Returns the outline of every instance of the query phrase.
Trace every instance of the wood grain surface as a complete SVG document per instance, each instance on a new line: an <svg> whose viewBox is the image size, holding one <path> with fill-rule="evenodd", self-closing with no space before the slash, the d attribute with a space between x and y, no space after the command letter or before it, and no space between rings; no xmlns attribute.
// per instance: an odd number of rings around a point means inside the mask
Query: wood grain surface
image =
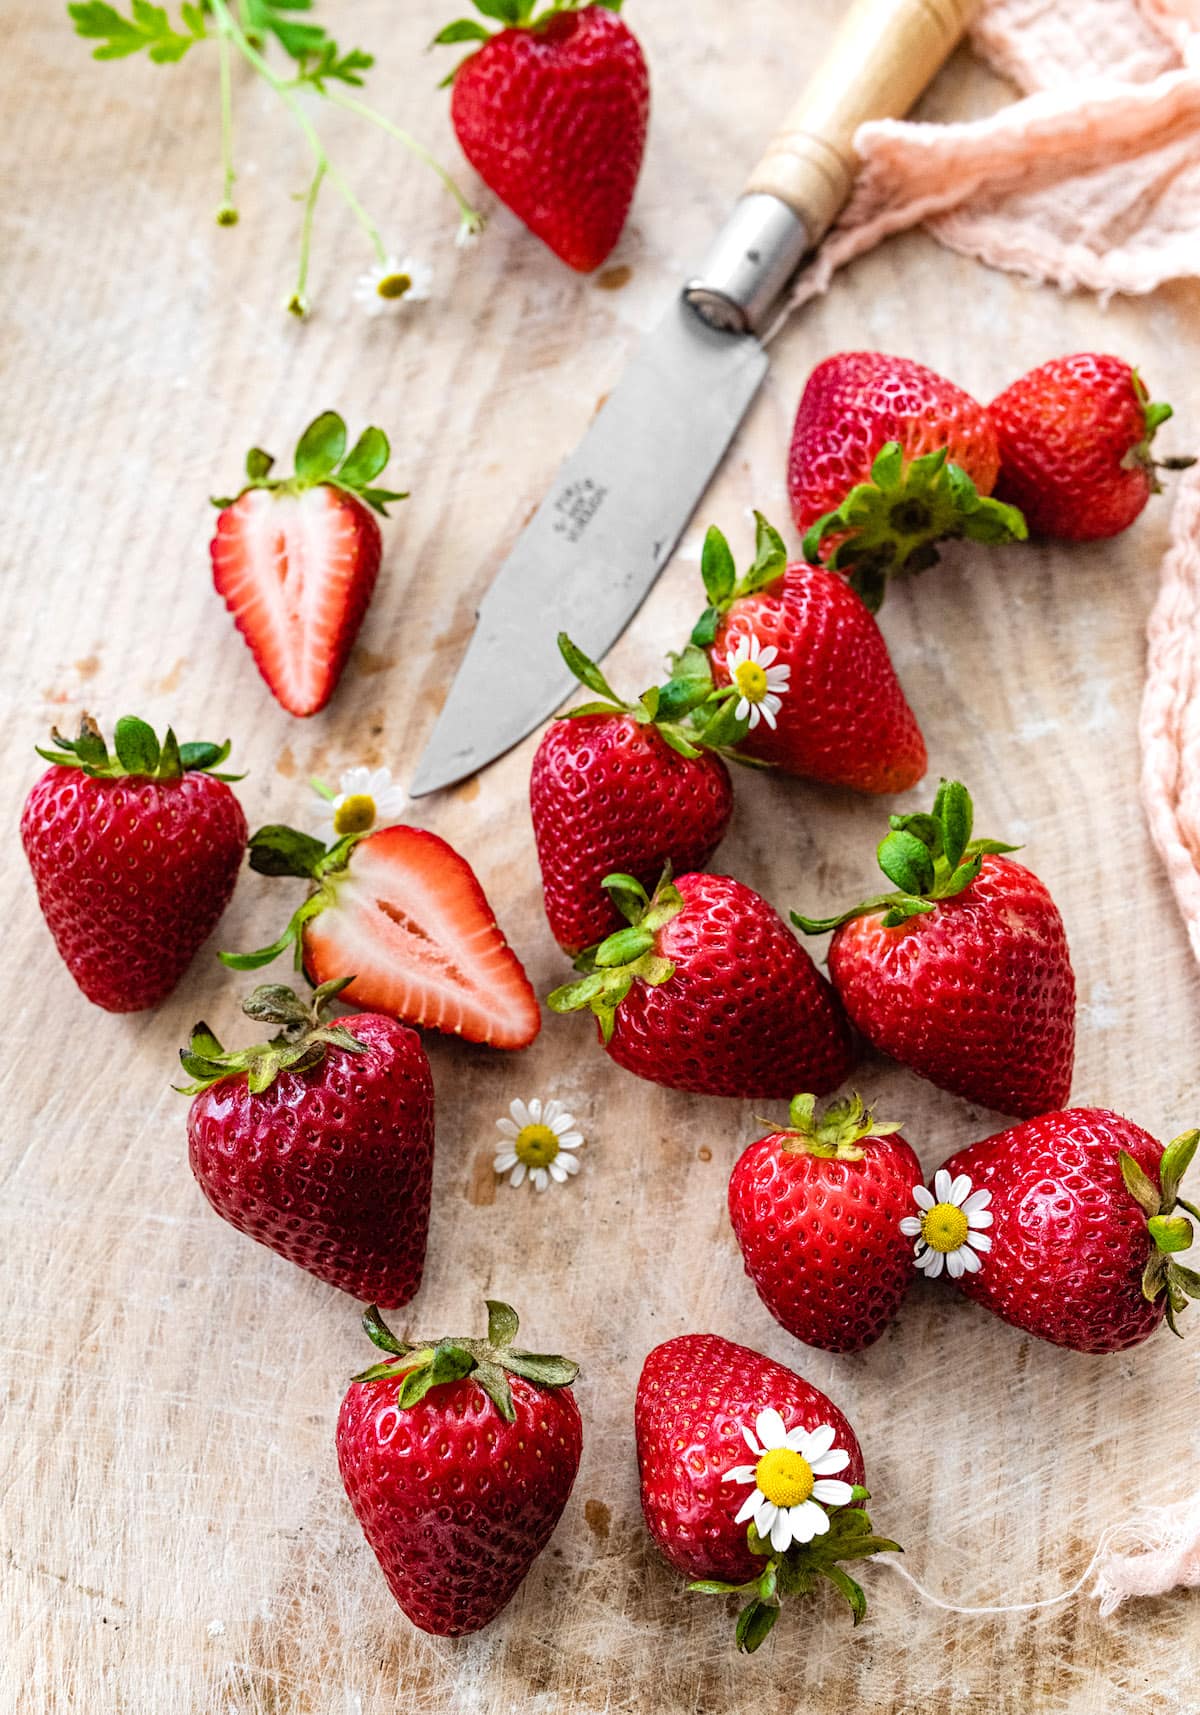
<svg viewBox="0 0 1200 1715"><path fill-rule="evenodd" d="M40 767L31 748L50 722L136 711L193 737L232 735L250 824L311 814L306 778L365 760L411 775L493 569L645 328L707 239L839 12L821 0L631 8L652 67L656 116L634 215L612 263L595 279L572 277L501 210L474 252L456 252L450 204L384 140L335 115L329 140L394 236L435 263L436 297L395 321L367 323L349 300L366 249L331 197L322 215L308 325L284 317L304 156L259 89L239 87L240 226L217 230L216 67L94 66L51 0L10 0L6 8L3 283L5 495L0 599L7 1045L0 1068L3 1577L0 1701L5 1711L138 1715L502 1715L567 1711L1075 1715L1199 1707L1186 1647L1196 1596L1132 1604L1102 1623L1085 1597L1032 1616L974 1619L933 1612L884 1567L865 1574L872 1612L857 1635L832 1599L793 1610L754 1660L734 1656L731 1613L684 1590L648 1545L638 1506L630 1411L642 1357L662 1337L709 1329L762 1348L830 1392L859 1428L878 1523L906 1545L908 1569L952 1601L990 1603L1054 1594L1079 1575L1103 1526L1138 1505L1195 1488L1195 1350L1162 1333L1132 1354L1091 1360L1026 1339L936 1284L917 1282L899 1325L861 1357L835 1358L797 1346L770 1320L743 1273L723 1207L728 1168L757 1128L751 1105L681 1097L632 1080L604 1059L585 1020L548 1017L534 1049L512 1057L430 1040L439 1107L434 1211L426 1283L402 1325L416 1332L473 1327L486 1294L512 1299L531 1345L577 1356L587 1444L577 1486L554 1539L509 1610L479 1637L450 1643L417 1634L395 1608L341 1493L331 1435L344 1381L366 1358L355 1305L219 1223L190 1179L174 1053L198 1016L239 1042L241 979L205 949L174 998L151 1015L113 1018L84 1004L49 944L15 834L20 802ZM1200 1115L1196 973L1138 809L1135 730L1147 616L1166 530L1166 500L1112 545L961 553L889 598L882 624L939 770L971 783L981 831L1018 839L1063 908L1080 981L1076 1099L1118 1107L1165 1139ZM916 234L865 258L777 339L771 376L678 555L608 664L619 686L648 684L697 611L700 526L719 521L745 554L753 504L785 524L784 452L797 393L814 361L843 346L879 346L931 362L986 398L1033 361L1090 345L1126 353L1179 411L1164 439L1179 451L1200 437L1200 294L1188 287L1102 308L985 271ZM298 722L272 702L209 584L207 495L230 484L254 441L286 454L309 417L329 405L392 434L395 485L413 489L387 529L384 572L350 669L326 714ZM718 862L783 907L829 910L869 881L884 806L779 778L738 777L738 812ZM416 815L468 853L540 993L565 975L543 920L526 800L533 742ZM457 160L428 39L447 14L441 0L327 0L334 30L380 51L374 99ZM514 1095L566 1099L589 1139L578 1181L539 1200L493 1182L494 1122ZM1000 1122L876 1061L859 1080L931 1164ZM244 876L215 945L260 945L292 909L293 885ZM931 117L979 112L1007 93L961 49L925 101Z"/></svg>

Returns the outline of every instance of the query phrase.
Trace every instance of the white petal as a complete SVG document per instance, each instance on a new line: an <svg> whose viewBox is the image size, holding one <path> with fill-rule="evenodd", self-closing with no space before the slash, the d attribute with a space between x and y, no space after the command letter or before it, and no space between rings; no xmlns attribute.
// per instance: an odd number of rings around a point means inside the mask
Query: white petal
<svg viewBox="0 0 1200 1715"><path fill-rule="evenodd" d="M564 1183L568 1176L566 1168L560 1160L556 1160L548 1163L548 1170L552 1179L557 1183Z"/></svg>
<svg viewBox="0 0 1200 1715"><path fill-rule="evenodd" d="M975 1250L986 1254L991 1251L993 1243L992 1237L988 1233L969 1231L967 1237L967 1245Z"/></svg>
<svg viewBox="0 0 1200 1715"><path fill-rule="evenodd" d="M778 699L767 696L757 707L756 712L760 714L762 719L772 730L776 730L776 711L778 707Z"/></svg>
<svg viewBox="0 0 1200 1715"><path fill-rule="evenodd" d="M748 1448L757 1458L762 1456L764 1449L759 1443L752 1432L748 1427L743 1426L741 1432L744 1440Z"/></svg>
<svg viewBox="0 0 1200 1715"><path fill-rule="evenodd" d="M514 1188L519 1187L524 1181L528 1170L526 1164L519 1161L517 1165L513 1170L510 1182Z"/></svg>
<svg viewBox="0 0 1200 1715"><path fill-rule="evenodd" d="M921 1219L915 1216L907 1216L902 1218L899 1224L899 1229L904 1236L915 1237L920 1235L922 1226Z"/></svg>
<svg viewBox="0 0 1200 1715"><path fill-rule="evenodd" d="M808 1442L803 1454L810 1464L822 1458L833 1446L837 1434L832 1425L823 1424L812 1430L808 1437Z"/></svg>
<svg viewBox="0 0 1200 1715"><path fill-rule="evenodd" d="M370 784L370 771L364 766L355 766L343 772L339 780L340 796L343 798L368 792Z"/></svg>
<svg viewBox="0 0 1200 1715"><path fill-rule="evenodd" d="M961 1277L964 1271L964 1266L961 1250L956 1250L946 1254L946 1269L951 1279L957 1279Z"/></svg>
<svg viewBox="0 0 1200 1715"><path fill-rule="evenodd" d="M770 1540L772 1548L777 1552L783 1552L791 1545L792 1533L789 1509L780 1509L771 1527Z"/></svg>
<svg viewBox="0 0 1200 1715"><path fill-rule="evenodd" d="M757 704L747 704L748 713L745 717L739 714L739 718L744 718L748 719L750 730L754 730L762 717L761 705Z"/></svg>
<svg viewBox="0 0 1200 1715"><path fill-rule="evenodd" d="M791 1509L790 1520L793 1539L802 1545L810 1542L819 1529L818 1520L826 1517L821 1508L810 1501L806 1501Z"/></svg>
<svg viewBox="0 0 1200 1715"><path fill-rule="evenodd" d="M564 1177L575 1174L579 1171L580 1163L576 1157L570 1154L561 1155L553 1165L560 1168Z"/></svg>
<svg viewBox="0 0 1200 1715"><path fill-rule="evenodd" d="M810 1538L825 1534L829 1531L830 1523L828 1514L813 1501L809 1500L803 1504L807 1524L811 1526L810 1533Z"/></svg>
<svg viewBox="0 0 1200 1715"><path fill-rule="evenodd" d="M943 1253L929 1248L925 1258L917 1264L926 1274L928 1278L935 1279L942 1274L945 1260Z"/></svg>
<svg viewBox="0 0 1200 1715"><path fill-rule="evenodd" d="M785 1448L798 1452L805 1457L810 1432L802 1426L797 1426L788 1431L783 1444Z"/></svg>
<svg viewBox="0 0 1200 1715"><path fill-rule="evenodd" d="M954 1182L946 1169L942 1168L937 1170L934 1181L934 1191L938 1202L945 1203L951 1201L951 1191Z"/></svg>
<svg viewBox="0 0 1200 1715"><path fill-rule="evenodd" d="M779 665L772 668L767 675L768 687L773 690L786 690L790 684L791 667L787 665Z"/></svg>
<svg viewBox="0 0 1200 1715"><path fill-rule="evenodd" d="M994 1217L990 1211L974 1211L967 1215L968 1229L977 1231L989 1228L993 1225Z"/></svg>
<svg viewBox="0 0 1200 1715"><path fill-rule="evenodd" d="M733 649L727 658L727 664L732 676L736 669L749 658L750 642L744 634L737 636Z"/></svg>
<svg viewBox="0 0 1200 1715"><path fill-rule="evenodd" d="M758 1502L755 1514L755 1526L761 1538L767 1539L779 1510L775 1505L767 1500L757 1490Z"/></svg>
<svg viewBox="0 0 1200 1715"><path fill-rule="evenodd" d="M778 657L778 649L771 644L760 649L758 655L758 663L765 669L770 667Z"/></svg>
<svg viewBox="0 0 1200 1715"><path fill-rule="evenodd" d="M932 1209L936 1200L932 1193L922 1183L913 1187L913 1198L917 1205L924 1211Z"/></svg>
<svg viewBox="0 0 1200 1715"><path fill-rule="evenodd" d="M738 720L744 720L751 717L752 706L746 698L742 697L737 703L735 711L735 718Z"/></svg>
<svg viewBox="0 0 1200 1715"><path fill-rule="evenodd" d="M813 1499L826 1505L839 1506L848 1504L853 1497L853 1490L851 1485L843 1481L835 1479L821 1479L814 1484Z"/></svg>
<svg viewBox="0 0 1200 1715"><path fill-rule="evenodd" d="M723 1480L752 1485L756 1483L756 1465L743 1465L734 1468L726 1473ZM752 1502L755 1497L751 1497Z"/></svg>
<svg viewBox="0 0 1200 1715"><path fill-rule="evenodd" d="M502 1118L496 1122L496 1129L504 1136L514 1140L518 1135L520 1128L512 1119Z"/></svg>
<svg viewBox="0 0 1200 1715"><path fill-rule="evenodd" d="M981 1189L971 1193L962 1204L963 1211L969 1215L978 1210L986 1209L992 1201L992 1191L985 1189Z"/></svg>
<svg viewBox="0 0 1200 1715"><path fill-rule="evenodd" d="M759 1504L761 1497L755 1488L745 1499L735 1517L735 1524L741 1524L747 1522L754 1514Z"/></svg>
<svg viewBox="0 0 1200 1715"><path fill-rule="evenodd" d="M815 1476L830 1476L846 1468L850 1462L850 1455L843 1449L834 1448L809 1463Z"/></svg>
<svg viewBox="0 0 1200 1715"><path fill-rule="evenodd" d="M978 1254L968 1245L963 1245L957 1254L965 1271L969 1273L980 1272L981 1264Z"/></svg>
<svg viewBox="0 0 1200 1715"><path fill-rule="evenodd" d="M504 1173L517 1164L518 1158L514 1151L508 1150L497 1154L494 1159L494 1170L499 1173Z"/></svg>
<svg viewBox="0 0 1200 1715"><path fill-rule="evenodd" d="M569 1151L580 1148L584 1141L582 1134L577 1131L568 1131L557 1135L560 1149Z"/></svg>
<svg viewBox="0 0 1200 1715"><path fill-rule="evenodd" d="M519 1099L514 1099L510 1104L510 1115L520 1129L530 1124L530 1112L525 1103Z"/></svg>
<svg viewBox="0 0 1200 1715"><path fill-rule="evenodd" d="M755 1431L764 1448L768 1450L773 1450L784 1445L787 1432L781 1416L774 1408L768 1407L758 1413L755 1423Z"/></svg>
<svg viewBox="0 0 1200 1715"><path fill-rule="evenodd" d="M950 1199L955 1205L960 1207L970 1193L972 1181L966 1173L961 1173L952 1180Z"/></svg>
<svg viewBox="0 0 1200 1715"><path fill-rule="evenodd" d="M547 1189L550 1182L549 1175L546 1168L542 1167L533 1168L531 1176L535 1190L541 1192Z"/></svg>
<svg viewBox="0 0 1200 1715"><path fill-rule="evenodd" d="M540 1099L535 1097L528 1102L528 1110L531 1118L534 1123L541 1123L542 1119L542 1103Z"/></svg>
<svg viewBox="0 0 1200 1715"><path fill-rule="evenodd" d="M562 1103L556 1099L552 1099L544 1104L542 1116L542 1122L553 1129L553 1123L562 1111Z"/></svg>

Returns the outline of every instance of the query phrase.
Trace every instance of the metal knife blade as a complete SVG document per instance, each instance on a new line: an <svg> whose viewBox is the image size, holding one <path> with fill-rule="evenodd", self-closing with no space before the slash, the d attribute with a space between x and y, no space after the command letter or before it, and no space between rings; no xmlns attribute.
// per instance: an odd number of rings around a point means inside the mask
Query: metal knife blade
<svg viewBox="0 0 1200 1715"><path fill-rule="evenodd" d="M576 683L557 651L556 635L564 629L591 658L600 659L619 637L666 563L767 371L767 353L754 333L714 330L680 297L655 329L647 335L575 452L563 463L546 498L524 530L482 601L475 631L409 791L414 798L450 785L497 758L554 713Z"/></svg>

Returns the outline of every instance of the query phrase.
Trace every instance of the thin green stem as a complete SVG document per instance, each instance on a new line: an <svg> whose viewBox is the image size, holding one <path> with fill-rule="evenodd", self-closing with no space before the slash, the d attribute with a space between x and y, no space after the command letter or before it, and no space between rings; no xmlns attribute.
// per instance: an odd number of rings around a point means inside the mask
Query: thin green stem
<svg viewBox="0 0 1200 1715"><path fill-rule="evenodd" d="M434 172L455 201L464 224L472 232L481 231L484 219L469 202L452 175L429 150L409 133L363 101L340 90L328 89L325 94L330 101L378 126L398 141Z"/></svg>
<svg viewBox="0 0 1200 1715"><path fill-rule="evenodd" d="M295 95L292 86L277 76L263 56L254 48L230 12L225 0L209 0L219 26L257 74L263 78L288 108L303 134L318 167L323 168L366 233L381 264L386 261L387 252L377 227L341 173L331 161L314 126Z"/></svg>
<svg viewBox="0 0 1200 1715"><path fill-rule="evenodd" d="M233 214L233 188L236 177L233 158L233 141L230 38L222 29L218 34L218 43L220 79L221 133L223 176L222 208Z"/></svg>
<svg viewBox="0 0 1200 1715"><path fill-rule="evenodd" d="M298 276L295 291L287 307L296 316L302 318L306 315L308 306L306 292L315 210L322 183L328 167L323 163L318 163L306 195L302 225Z"/></svg>

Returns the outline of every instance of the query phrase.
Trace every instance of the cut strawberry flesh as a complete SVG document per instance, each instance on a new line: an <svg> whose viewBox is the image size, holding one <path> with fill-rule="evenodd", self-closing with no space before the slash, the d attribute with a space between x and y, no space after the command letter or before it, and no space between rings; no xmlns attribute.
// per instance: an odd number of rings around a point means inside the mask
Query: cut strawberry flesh
<svg viewBox="0 0 1200 1715"><path fill-rule="evenodd" d="M411 1023L500 1048L522 1048L534 1039L541 1024L538 1004L521 964L507 944L471 867L441 838L425 830L396 825L373 834L355 849L347 872L333 879L337 900L304 926L305 966L314 983L352 974L355 979L340 998Z"/></svg>

